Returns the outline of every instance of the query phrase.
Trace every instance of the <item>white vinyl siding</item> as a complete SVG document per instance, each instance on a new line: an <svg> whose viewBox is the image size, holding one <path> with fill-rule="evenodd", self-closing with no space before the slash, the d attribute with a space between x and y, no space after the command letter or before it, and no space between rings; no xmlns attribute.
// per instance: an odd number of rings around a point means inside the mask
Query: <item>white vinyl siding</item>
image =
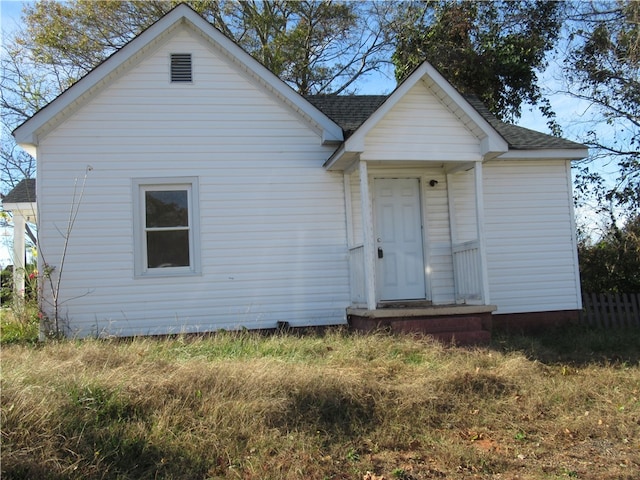
<svg viewBox="0 0 640 480"><path fill-rule="evenodd" d="M480 160L480 142L447 107L445 107L423 82L418 82L367 135L365 141L365 152L360 155L362 160L411 161L471 161Z"/></svg>
<svg viewBox="0 0 640 480"><path fill-rule="evenodd" d="M564 310L574 310L579 308L579 286L577 272L573 222L571 215L572 194L568 180L568 167L566 161L525 161L503 162L487 162L484 169L485 226L491 302L499 307L496 313L513 313Z"/></svg>
<svg viewBox="0 0 640 480"><path fill-rule="evenodd" d="M44 260L53 266L60 265L63 243L60 233L66 226L76 178L81 178L88 164L92 166L69 244L61 285L62 312L72 335L125 335L207 331L217 329L272 328L280 321L300 326L344 323L349 299L349 281L342 173L327 172L321 167L336 147L322 146L319 134L301 121L299 117L213 49L208 42L183 27L133 67L40 141L38 165L41 219L40 232ZM132 180L153 177L198 177L201 275L176 277L156 276L142 279L136 278ZM169 53L192 51L194 83L187 88L168 82Z"/></svg>
<svg viewBox="0 0 640 480"><path fill-rule="evenodd" d="M455 173L448 176L449 185L448 186L450 193L449 198L451 203L452 215L451 214L452 222L453 236L454 243L458 244L479 239L478 237L476 195L475 191L474 169Z"/></svg>

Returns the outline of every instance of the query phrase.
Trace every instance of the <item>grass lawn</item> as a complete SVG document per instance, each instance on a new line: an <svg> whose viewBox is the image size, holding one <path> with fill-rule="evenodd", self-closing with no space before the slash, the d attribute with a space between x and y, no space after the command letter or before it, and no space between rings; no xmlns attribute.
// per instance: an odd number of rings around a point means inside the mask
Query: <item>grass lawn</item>
<svg viewBox="0 0 640 480"><path fill-rule="evenodd" d="M6 338L7 321L3 321L1 360L2 479L406 479L639 479L640 471L640 332L595 332L576 329L551 332L543 337L498 337L491 346L477 349L448 347L421 337L353 334L340 329L303 337L290 334L222 333L210 336L154 339L58 341L37 344Z"/></svg>

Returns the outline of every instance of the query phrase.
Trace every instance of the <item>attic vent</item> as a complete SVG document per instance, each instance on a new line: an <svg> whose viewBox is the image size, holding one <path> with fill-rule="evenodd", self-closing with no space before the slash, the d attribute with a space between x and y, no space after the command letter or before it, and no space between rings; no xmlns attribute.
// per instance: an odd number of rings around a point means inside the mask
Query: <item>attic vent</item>
<svg viewBox="0 0 640 480"><path fill-rule="evenodd" d="M191 54L171 54L171 82L192 82L192 58Z"/></svg>

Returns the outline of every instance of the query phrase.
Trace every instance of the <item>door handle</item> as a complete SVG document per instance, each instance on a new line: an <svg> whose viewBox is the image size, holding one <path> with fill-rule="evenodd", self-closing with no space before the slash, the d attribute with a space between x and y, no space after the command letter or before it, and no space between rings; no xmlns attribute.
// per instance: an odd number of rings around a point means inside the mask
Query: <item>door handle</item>
<svg viewBox="0 0 640 480"><path fill-rule="evenodd" d="M383 250L381 247L378 247L377 252L379 260L380 259L382 259L384 255Z"/></svg>

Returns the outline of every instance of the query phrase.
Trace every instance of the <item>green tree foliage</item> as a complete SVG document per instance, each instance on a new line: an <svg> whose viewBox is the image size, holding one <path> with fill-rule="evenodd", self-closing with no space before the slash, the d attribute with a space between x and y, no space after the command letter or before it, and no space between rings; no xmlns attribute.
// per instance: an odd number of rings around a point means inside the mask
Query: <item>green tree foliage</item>
<svg viewBox="0 0 640 480"><path fill-rule="evenodd" d="M640 2L628 1L579 3L571 18L570 46L566 66L567 93L590 104L583 121L591 127L582 141L594 150L590 159L604 159L617 166L618 174L614 185L607 186L599 173L588 165L580 170L578 188L585 194L595 195L601 205L613 204L630 212L636 212L640 207Z"/></svg>
<svg viewBox="0 0 640 480"><path fill-rule="evenodd" d="M537 72L546 67L545 54L553 48L560 32L562 3L528 0L518 1L494 1L427 0L408 3L405 10L398 18L393 29L397 42L393 60L396 70L396 79L402 80L425 60L429 60L461 93L477 95L497 117L511 121L520 117L523 102L528 102L539 107L550 120L550 126L557 131L548 102L543 98L537 83Z"/></svg>
<svg viewBox="0 0 640 480"><path fill-rule="evenodd" d="M627 221L623 228L618 228L613 223L601 240L594 244L585 240L579 243L579 259L582 287L584 292L610 292L631 293L640 292L640 214Z"/></svg>
<svg viewBox="0 0 640 480"><path fill-rule="evenodd" d="M325 0L244 0L194 0L186 3L276 74L303 94L344 91L361 75L378 69L384 62L384 55L388 50L388 41L380 32L380 25L376 20L384 8L372 3L344 2ZM26 29L19 35L19 41L30 48L37 63L60 66L71 83L77 80L104 59L181 2L157 0L119 2L88 0L73 0L62 3L52 0L39 0L25 10Z"/></svg>

